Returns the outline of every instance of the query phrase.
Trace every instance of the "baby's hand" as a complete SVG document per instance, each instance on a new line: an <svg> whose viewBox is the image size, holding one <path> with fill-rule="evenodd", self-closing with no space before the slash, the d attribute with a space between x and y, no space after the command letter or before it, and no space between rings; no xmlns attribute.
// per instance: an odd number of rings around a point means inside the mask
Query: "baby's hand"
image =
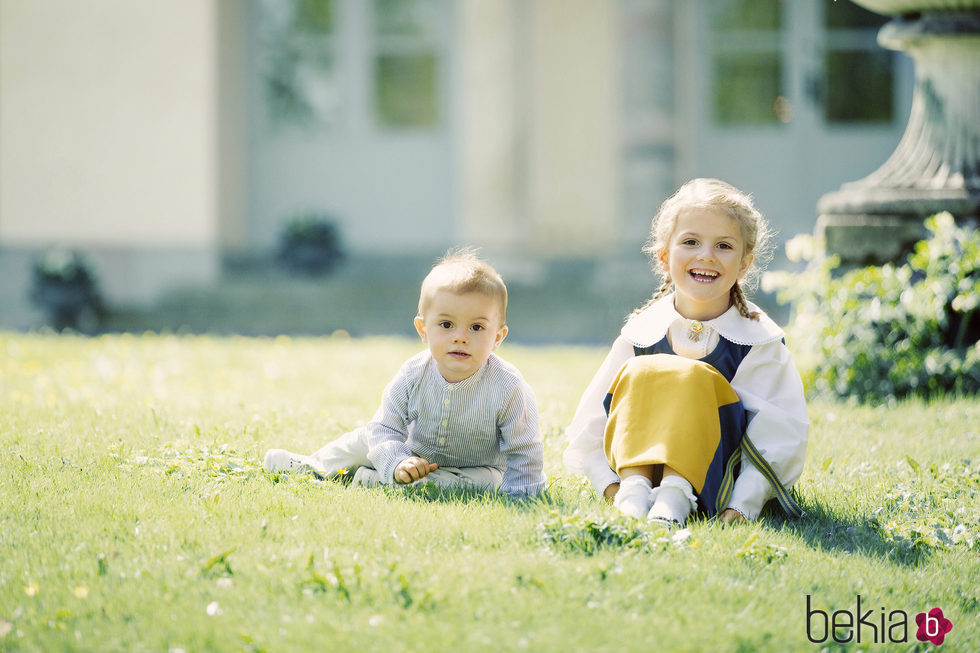
<svg viewBox="0 0 980 653"><path fill-rule="evenodd" d="M423 478L438 468L438 464L434 463L430 463L425 459L415 456L411 456L398 464L394 471L393 476L395 481L402 484L408 484Z"/></svg>

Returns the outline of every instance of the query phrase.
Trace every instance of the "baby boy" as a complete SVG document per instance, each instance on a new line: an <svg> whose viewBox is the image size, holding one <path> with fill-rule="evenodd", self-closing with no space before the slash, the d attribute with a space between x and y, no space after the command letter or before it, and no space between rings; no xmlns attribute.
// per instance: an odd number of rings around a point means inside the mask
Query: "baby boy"
<svg viewBox="0 0 980 653"><path fill-rule="evenodd" d="M535 395L518 370L494 353L506 336L507 289L498 272L467 249L448 255L436 264L423 281L414 325L427 349L406 361L384 391L381 404L372 421L332 442L308 457L277 449L268 450L263 463L267 472L308 471L324 477L335 477L343 469L356 469L353 483L364 485L431 482L441 487L502 491L512 496L536 495L544 488L543 449Z"/></svg>

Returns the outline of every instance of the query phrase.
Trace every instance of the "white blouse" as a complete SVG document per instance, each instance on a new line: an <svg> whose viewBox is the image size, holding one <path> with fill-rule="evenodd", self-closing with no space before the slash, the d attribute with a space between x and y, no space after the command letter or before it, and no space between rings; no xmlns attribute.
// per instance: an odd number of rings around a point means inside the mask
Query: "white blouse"
<svg viewBox="0 0 980 653"><path fill-rule="evenodd" d="M802 383L790 353L783 342L784 332L754 304L748 303L750 310L760 312L759 321L743 318L734 307L715 319L702 322L703 328L696 338L691 335L691 322L674 310L673 295L668 295L629 319L584 393L567 431L569 442L563 457L564 464L572 472L585 474L600 495L609 484L620 481L618 475L608 466L603 447L606 419L603 402L611 384L624 364L635 355L634 347L650 347L667 335L675 353L690 358L702 358L712 351L722 338L739 345L750 345L751 349L739 366L730 383L747 411L747 435L787 488L799 479L804 465L809 428L809 421ZM764 504L775 495L769 483L747 458L743 458L729 504L751 520L757 518Z"/></svg>

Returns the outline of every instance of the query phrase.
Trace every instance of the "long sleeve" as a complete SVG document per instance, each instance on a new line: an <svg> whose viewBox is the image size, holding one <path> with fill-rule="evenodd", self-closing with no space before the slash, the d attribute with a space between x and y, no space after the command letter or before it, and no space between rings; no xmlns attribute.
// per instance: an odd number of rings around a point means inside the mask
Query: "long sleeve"
<svg viewBox="0 0 980 653"><path fill-rule="evenodd" d="M381 404L371 422L365 426L370 447L368 457L384 482L389 484L393 483L393 473L398 464L413 454L408 442L411 420L409 416L409 398L410 394L409 365L407 363L384 389Z"/></svg>
<svg viewBox="0 0 980 653"><path fill-rule="evenodd" d="M426 350L409 360L384 390L381 407L367 427L370 448L367 456L385 484L394 484L393 473L398 464L414 454L442 467L493 467L503 472L502 490L512 494L537 494L543 487L543 448L535 396L516 368L493 354L486 365L469 378L454 383L446 382L431 356Z"/></svg>
<svg viewBox="0 0 980 653"><path fill-rule="evenodd" d="M544 489L545 483L543 472L543 443L540 431L536 399L531 388L522 380L514 389L509 399L502 408L498 425L500 430L500 450L506 459L506 469L503 476L501 490L512 496L536 495Z"/></svg>
<svg viewBox="0 0 980 653"><path fill-rule="evenodd" d="M801 379L789 351L781 341L756 346L746 355L731 383L748 413L749 421L746 434L773 469L785 487L794 485L802 473L805 460L809 428L809 421ZM729 506L737 509L750 519L757 518L765 502L775 495L766 479L749 460L743 458L739 475L734 486Z"/></svg>
<svg viewBox="0 0 980 653"><path fill-rule="evenodd" d="M610 468L606 459L603 445L607 417L603 403L610 386L624 364L634 355L633 345L621 335L615 340L609 353L583 394L572 421L567 430L569 439L569 443L563 454L563 462L571 472L586 474L596 491L601 495L608 486L619 481L618 475Z"/></svg>

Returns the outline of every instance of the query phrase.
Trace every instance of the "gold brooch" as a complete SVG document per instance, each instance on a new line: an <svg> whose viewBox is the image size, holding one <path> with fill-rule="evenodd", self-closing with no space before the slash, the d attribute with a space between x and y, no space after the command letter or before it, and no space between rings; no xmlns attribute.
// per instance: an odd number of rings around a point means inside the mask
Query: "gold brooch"
<svg viewBox="0 0 980 653"><path fill-rule="evenodd" d="M688 333L689 339L693 342L699 342L701 338L702 333L704 329L704 325L698 321L692 321L689 326Z"/></svg>

